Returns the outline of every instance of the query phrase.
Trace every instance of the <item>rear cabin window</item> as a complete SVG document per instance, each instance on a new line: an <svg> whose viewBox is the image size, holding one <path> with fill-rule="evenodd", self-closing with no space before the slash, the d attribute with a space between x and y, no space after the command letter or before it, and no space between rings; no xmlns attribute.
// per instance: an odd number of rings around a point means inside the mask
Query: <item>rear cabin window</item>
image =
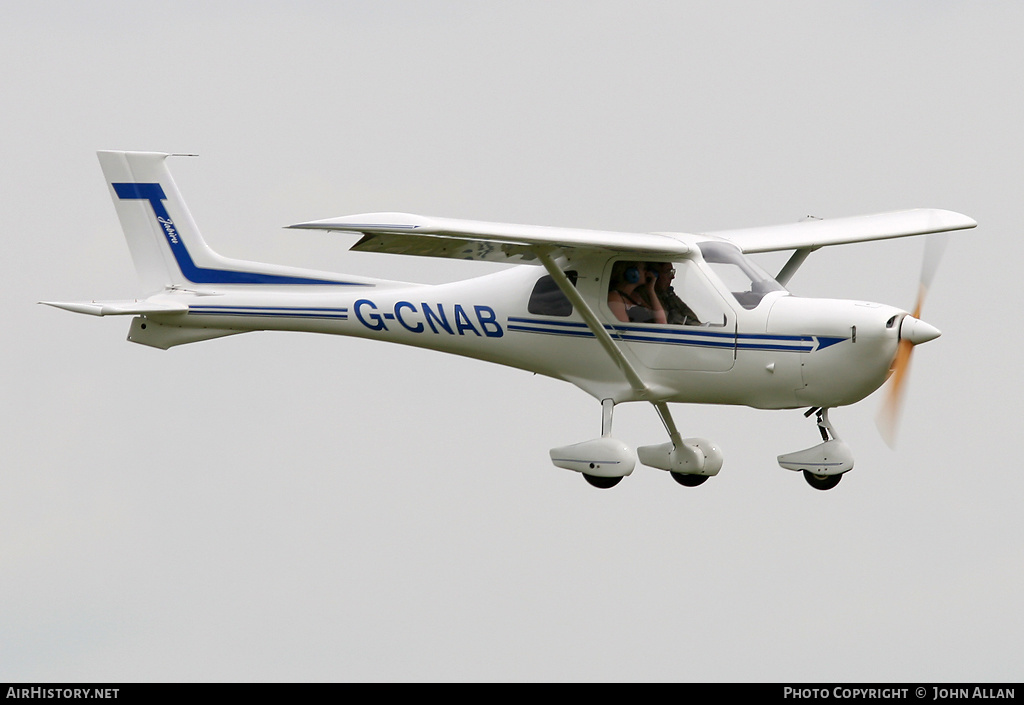
<svg viewBox="0 0 1024 705"><path fill-rule="evenodd" d="M538 315L567 317L571 315L573 311L572 304L564 295L550 275L545 275L538 280L534 287L529 300L528 309L530 314ZM575 287L579 273L575 271L568 271L564 274Z"/></svg>

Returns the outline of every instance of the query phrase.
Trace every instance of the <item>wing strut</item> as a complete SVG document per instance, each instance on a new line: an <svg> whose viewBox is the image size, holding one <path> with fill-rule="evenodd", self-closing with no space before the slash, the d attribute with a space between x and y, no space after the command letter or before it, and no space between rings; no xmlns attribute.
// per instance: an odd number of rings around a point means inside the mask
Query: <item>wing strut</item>
<svg viewBox="0 0 1024 705"><path fill-rule="evenodd" d="M534 252L562 292L579 312L597 339L622 372L636 394L643 399L650 399L654 394L619 348L595 313L568 279L564 273L556 264L550 255L550 251L537 248Z"/></svg>
<svg viewBox="0 0 1024 705"><path fill-rule="evenodd" d="M790 258L779 273L775 278L779 284L786 286L794 274L812 252L820 248L814 247L796 249Z"/></svg>
<svg viewBox="0 0 1024 705"><path fill-rule="evenodd" d="M652 402L656 409L668 433L673 446L678 449L685 445L672 417L666 402Z"/></svg>

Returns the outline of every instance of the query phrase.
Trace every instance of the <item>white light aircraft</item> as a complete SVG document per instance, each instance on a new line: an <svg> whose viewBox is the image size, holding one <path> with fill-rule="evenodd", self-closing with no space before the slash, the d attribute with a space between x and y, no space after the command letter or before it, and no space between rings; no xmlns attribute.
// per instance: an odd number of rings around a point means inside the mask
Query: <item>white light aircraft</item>
<svg viewBox="0 0 1024 705"><path fill-rule="evenodd" d="M815 418L823 443L777 457L782 468L801 472L812 487L829 490L854 466L853 455L829 422L828 409L861 401L894 375L885 426L891 429L912 346L937 338L939 331L919 318L921 300L934 271L934 259L927 256L918 304L913 313L878 303L796 297L784 287L811 252L825 246L975 228L972 218L947 210L923 209L700 234L615 232L469 221L393 213L360 214L302 223L289 227L361 234L351 250L522 264L485 276L437 285L424 285L229 259L216 254L204 242L166 166L167 153L103 151L98 156L146 296L128 301L42 302L77 313L133 316L127 340L160 349L252 331L287 330L354 336L428 348L518 368L570 382L594 397L601 404L601 436L549 451L555 466L581 473L592 486L608 488L632 473L637 462L666 471L683 486L696 486L720 472L724 455L706 438L682 438L669 410L669 403L730 404L765 409L807 408ZM611 435L614 405L638 401L653 404L667 432L668 442L634 449ZM746 254L793 250L793 255L774 278L751 261Z"/></svg>

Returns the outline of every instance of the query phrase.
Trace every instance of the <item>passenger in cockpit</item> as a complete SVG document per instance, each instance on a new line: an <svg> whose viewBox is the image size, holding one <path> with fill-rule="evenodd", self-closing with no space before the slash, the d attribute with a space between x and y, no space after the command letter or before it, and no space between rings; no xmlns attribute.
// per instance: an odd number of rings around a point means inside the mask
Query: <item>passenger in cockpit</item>
<svg viewBox="0 0 1024 705"><path fill-rule="evenodd" d="M609 307L618 320L625 322L656 323L667 323L665 311L655 291L655 284L658 278L656 272L648 271L643 263L626 261L620 261L613 264L608 301Z"/></svg>

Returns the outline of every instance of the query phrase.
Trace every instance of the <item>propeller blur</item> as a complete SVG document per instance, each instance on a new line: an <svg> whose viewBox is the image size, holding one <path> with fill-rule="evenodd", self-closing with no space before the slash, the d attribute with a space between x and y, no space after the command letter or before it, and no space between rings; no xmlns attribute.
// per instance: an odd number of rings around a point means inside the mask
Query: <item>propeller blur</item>
<svg viewBox="0 0 1024 705"><path fill-rule="evenodd" d="M948 242L948 234L944 232L929 236L926 240L925 251L919 283L918 296L912 314L905 316L900 328L900 342L892 369L892 380L887 397L876 419L876 423L882 436L890 447L895 446L904 388L909 371L912 353L915 345L938 338L940 333L936 328L920 320L921 310L926 296Z"/></svg>

